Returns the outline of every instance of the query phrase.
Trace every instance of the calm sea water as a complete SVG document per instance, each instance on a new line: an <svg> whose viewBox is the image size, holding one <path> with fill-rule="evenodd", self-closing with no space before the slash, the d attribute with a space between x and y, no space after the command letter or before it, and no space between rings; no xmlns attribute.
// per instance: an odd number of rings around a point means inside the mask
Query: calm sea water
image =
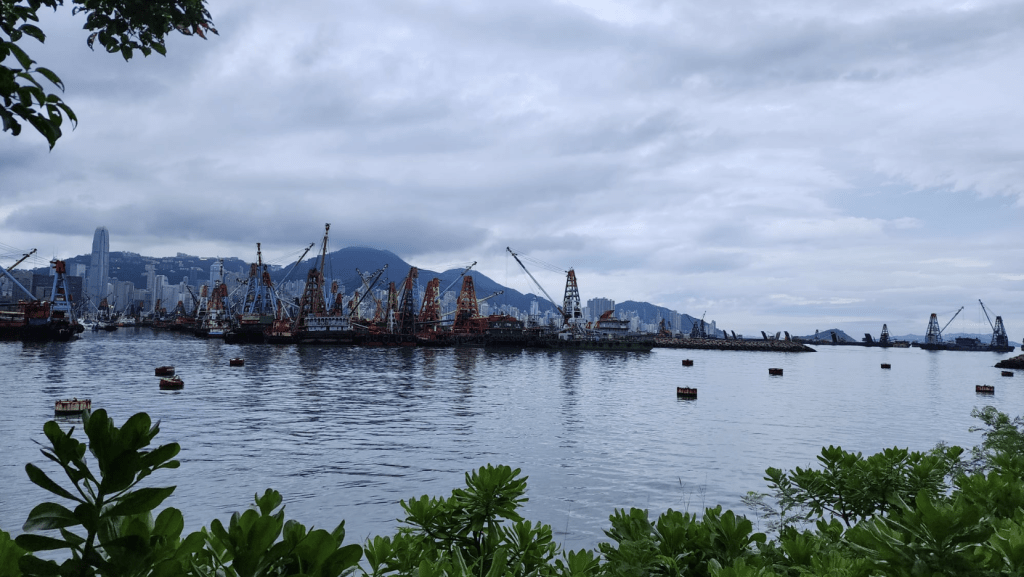
<svg viewBox="0 0 1024 577"><path fill-rule="evenodd" d="M17 534L31 507L49 496L27 480L23 465L30 461L57 475L37 445L56 398L87 397L119 423L143 410L162 423L157 442L179 442L181 468L153 475L154 485L178 485L167 505L182 509L190 531L249 507L254 495L272 486L284 495L287 517L330 530L344 518L350 541L393 532L402 513L399 500L423 495L444 496L463 484L465 472L489 463L519 467L530 479L524 517L552 525L560 543L570 548L596 546L614 509L635 506L658 512L671 508L698 512L717 503L750 515L739 499L749 490L764 490L763 469L813 465L823 444L869 453L895 446L925 451L940 440L969 447L980 441L970 409L989 404L1016 416L1024 405L1024 371L1003 379L994 363L1013 354L823 347L816 353L794 354L654 349L651 353L488 351L476 349L371 349L306 346L231 345L145 329L122 330L112 333L87 333L77 342L40 344L0 343L0 528ZM172 364L187 383L182 391L159 391L153 367ZM675 386L697 386L698 401L676 400ZM995 396L976 395L976 384L996 384ZM232 357L244 357L245 367L228 367ZM784 368L784 377L768 376L769 367ZM681 367L684 357L695 360L693 367Z"/></svg>

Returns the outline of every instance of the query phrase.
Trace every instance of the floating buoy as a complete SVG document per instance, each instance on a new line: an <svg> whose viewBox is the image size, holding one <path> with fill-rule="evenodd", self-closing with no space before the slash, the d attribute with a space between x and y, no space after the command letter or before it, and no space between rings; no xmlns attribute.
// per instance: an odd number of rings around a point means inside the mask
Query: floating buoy
<svg viewBox="0 0 1024 577"><path fill-rule="evenodd" d="M67 416L80 415L87 411L91 411L91 399L81 399L74 398L70 400L57 400L55 403L54 412L55 416Z"/></svg>
<svg viewBox="0 0 1024 577"><path fill-rule="evenodd" d="M989 394L994 394L996 388L992 385L976 385L976 393Z"/></svg>
<svg viewBox="0 0 1024 577"><path fill-rule="evenodd" d="M244 366L244 359L242 358L233 358L229 360L229 366L235 367L236 366Z"/></svg>
<svg viewBox="0 0 1024 577"><path fill-rule="evenodd" d="M160 366L155 368L155 376L170 376L175 374L175 367L171 366Z"/></svg>
<svg viewBox="0 0 1024 577"><path fill-rule="evenodd" d="M685 359L683 360L682 361L682 366L693 366L694 362L693 360L689 359Z"/></svg>
<svg viewBox="0 0 1024 577"><path fill-rule="evenodd" d="M781 368L770 368L768 369L769 375L783 376L783 369Z"/></svg>
<svg viewBox="0 0 1024 577"><path fill-rule="evenodd" d="M179 376L173 376L160 379L159 388L162 390L178 390L183 388L184 384L182 380Z"/></svg>
<svg viewBox="0 0 1024 577"><path fill-rule="evenodd" d="M1001 371L1001 376L1006 377L1010 377L1014 376L1014 373L1011 371Z"/></svg>
<svg viewBox="0 0 1024 577"><path fill-rule="evenodd" d="M697 389L688 387L677 387L677 398L696 399L697 397Z"/></svg>
<svg viewBox="0 0 1024 577"><path fill-rule="evenodd" d="M882 363L881 366L882 369L891 369L891 365L887 363Z"/></svg>

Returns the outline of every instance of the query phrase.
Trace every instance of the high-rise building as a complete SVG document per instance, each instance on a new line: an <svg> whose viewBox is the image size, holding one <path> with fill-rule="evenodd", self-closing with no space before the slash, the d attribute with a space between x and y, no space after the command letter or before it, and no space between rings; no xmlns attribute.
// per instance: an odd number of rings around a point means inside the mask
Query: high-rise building
<svg viewBox="0 0 1024 577"><path fill-rule="evenodd" d="M591 320L597 320L604 312L615 309L615 300L604 298L594 298L587 301L587 308L589 309L592 316Z"/></svg>
<svg viewBox="0 0 1024 577"><path fill-rule="evenodd" d="M92 300L94 307L106 294L109 272L109 233L106 227L100 226L95 230L89 267L87 273L87 282L86 292Z"/></svg>

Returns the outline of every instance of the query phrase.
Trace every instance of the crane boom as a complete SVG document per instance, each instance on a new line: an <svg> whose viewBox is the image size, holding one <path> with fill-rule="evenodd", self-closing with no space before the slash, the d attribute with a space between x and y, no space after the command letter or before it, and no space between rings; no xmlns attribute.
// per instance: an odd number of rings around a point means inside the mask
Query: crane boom
<svg viewBox="0 0 1024 577"><path fill-rule="evenodd" d="M440 299L440 295L444 294L470 270L474 266L478 263L474 261L462 271L458 277L454 280L446 287L438 293L438 300Z"/></svg>
<svg viewBox="0 0 1024 577"><path fill-rule="evenodd" d="M501 295L505 291L501 290L500 290L486 297L478 299L478 304L495 297Z"/></svg>
<svg viewBox="0 0 1024 577"><path fill-rule="evenodd" d="M563 316L563 317L567 316L565 312L550 296L525 266L519 258L517 254L508 247L505 248L513 257L534 283Z"/></svg>
<svg viewBox="0 0 1024 577"><path fill-rule="evenodd" d="M979 303L986 317L986 319L989 323L993 331L996 331L995 327L990 318L985 307L984 306L983 302L979 299Z"/></svg>
<svg viewBox="0 0 1024 577"><path fill-rule="evenodd" d="M941 339L941 335L949 325L964 308L963 305L953 316L942 328L939 333Z"/></svg>
<svg viewBox="0 0 1024 577"><path fill-rule="evenodd" d="M297 267L299 265L316 243L314 242L308 246L300 257L296 261L289 270L282 278L280 282L283 283Z"/></svg>
<svg viewBox="0 0 1024 577"><path fill-rule="evenodd" d="M366 296L372 292L372 289L376 284L387 268L387 263L383 267L372 273L367 274L365 276L356 269L358 275L359 275L366 290L365 291L352 308L357 308L365 300ZM372 283L365 280L369 277L372 277Z"/></svg>
<svg viewBox="0 0 1024 577"><path fill-rule="evenodd" d="M34 254L38 250L34 248L31 251L23 255L19 260L9 267L8 266L7 271L11 271L17 266Z"/></svg>

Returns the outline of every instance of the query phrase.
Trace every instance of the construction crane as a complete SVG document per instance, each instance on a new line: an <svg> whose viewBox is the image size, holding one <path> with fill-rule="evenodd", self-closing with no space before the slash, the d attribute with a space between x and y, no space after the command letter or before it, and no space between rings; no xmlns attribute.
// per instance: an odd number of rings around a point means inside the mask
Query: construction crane
<svg viewBox="0 0 1024 577"><path fill-rule="evenodd" d="M699 321L695 321L691 327L691 331L690 338L707 338L708 336L705 328L705 324L704 319L706 315L706 310Z"/></svg>
<svg viewBox="0 0 1024 577"><path fill-rule="evenodd" d="M965 307L960 307L949 321L943 327L939 328L938 324L937 315L934 313L931 315L925 337L925 342L929 344L942 343L942 334L949 325L963 309Z"/></svg>
<svg viewBox="0 0 1024 577"><path fill-rule="evenodd" d="M570 315L560 306L554 300L546 291L543 287L530 272L519 258L518 254L513 251L508 247L506 247L507 252L509 252L533 282L535 286L539 289L556 308L563 317L567 324L570 320Z"/></svg>
<svg viewBox="0 0 1024 577"><path fill-rule="evenodd" d="M8 272L12 271L14 268L23 262L35 253L38 249L32 249L31 251L23 255L19 260L9 267L7 269Z"/></svg>
<svg viewBox="0 0 1024 577"><path fill-rule="evenodd" d="M1008 336L1006 333L1001 316L996 315L996 322L993 324L982 301L979 298L979 302L993 332L990 344L993 346L1008 346Z"/></svg>

